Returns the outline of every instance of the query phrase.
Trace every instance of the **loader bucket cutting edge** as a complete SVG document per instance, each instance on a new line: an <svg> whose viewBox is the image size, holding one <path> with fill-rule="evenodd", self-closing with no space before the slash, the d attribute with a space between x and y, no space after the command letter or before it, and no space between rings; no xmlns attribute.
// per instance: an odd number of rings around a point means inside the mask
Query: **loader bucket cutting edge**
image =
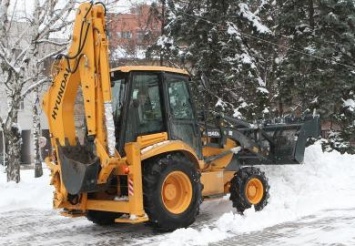
<svg viewBox="0 0 355 246"><path fill-rule="evenodd" d="M83 147L79 145L73 146L62 146L58 145L58 153L61 164L62 179L65 186L69 194L75 195L81 192L93 192L98 190L97 180L100 167L99 157L90 158L91 154L87 151Z"/></svg>

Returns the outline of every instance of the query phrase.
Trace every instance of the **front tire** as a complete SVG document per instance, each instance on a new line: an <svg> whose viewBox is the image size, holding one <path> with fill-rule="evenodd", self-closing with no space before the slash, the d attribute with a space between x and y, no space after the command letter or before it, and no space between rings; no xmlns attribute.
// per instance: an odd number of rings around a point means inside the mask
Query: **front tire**
<svg viewBox="0 0 355 246"><path fill-rule="evenodd" d="M258 211L262 210L268 203L269 193L270 186L264 172L260 171L260 169L252 167L246 167L239 170L231 180L230 193L230 199L235 207L239 213L243 214L244 211L254 205L255 210Z"/></svg>
<svg viewBox="0 0 355 246"><path fill-rule="evenodd" d="M166 156L155 158L144 163L143 180L144 208L149 217L150 223L157 229L161 231L171 231L178 228L187 227L193 223L197 214L199 213L199 207L202 200L201 192L202 188L200 181L200 174L192 162L182 155L178 154L171 154Z"/></svg>

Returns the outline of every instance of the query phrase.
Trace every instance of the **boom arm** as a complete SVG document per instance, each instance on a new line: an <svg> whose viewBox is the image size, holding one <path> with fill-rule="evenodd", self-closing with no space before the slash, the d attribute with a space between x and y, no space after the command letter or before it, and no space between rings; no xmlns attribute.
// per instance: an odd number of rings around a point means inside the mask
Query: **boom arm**
<svg viewBox="0 0 355 246"><path fill-rule="evenodd" d="M115 148L115 131L112 114L111 93L111 89L109 73L108 46L105 30L105 9L102 4L82 3L78 9L74 26L72 40L68 55L62 55L57 65L52 85L45 95L43 101L43 107L48 119L52 145L56 151L62 166L63 177L65 171L63 165L67 166L72 169L66 171L70 173L77 171L76 161L84 164L81 169L87 169L89 163L97 165L97 156L100 161L101 168L96 167L94 173L101 169L99 182L104 183L111 171L109 164L120 158ZM76 96L80 86L82 91L85 111L85 117L88 137L94 140L96 151L95 156L92 152L88 154L85 146L80 146L77 142L77 138L75 130L75 125L74 108ZM86 189L81 187L77 187L71 191L72 194ZM68 160L75 159L69 166L64 163ZM77 152L75 156L64 156L73 152ZM85 170L78 174L80 176L86 175ZM74 177L74 179L79 179L84 177Z"/></svg>

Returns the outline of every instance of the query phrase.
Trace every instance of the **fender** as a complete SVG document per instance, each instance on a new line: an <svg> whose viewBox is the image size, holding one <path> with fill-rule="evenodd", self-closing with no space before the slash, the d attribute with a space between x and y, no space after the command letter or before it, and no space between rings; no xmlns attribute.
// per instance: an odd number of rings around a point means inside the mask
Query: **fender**
<svg viewBox="0 0 355 246"><path fill-rule="evenodd" d="M196 166L199 170L202 170L204 165L204 161L199 159L196 154L196 153L193 148L192 148L187 144L179 140L166 140L161 142L160 142L147 147L141 149L141 159L142 161L158 155L161 154L175 152L181 152L185 154Z"/></svg>

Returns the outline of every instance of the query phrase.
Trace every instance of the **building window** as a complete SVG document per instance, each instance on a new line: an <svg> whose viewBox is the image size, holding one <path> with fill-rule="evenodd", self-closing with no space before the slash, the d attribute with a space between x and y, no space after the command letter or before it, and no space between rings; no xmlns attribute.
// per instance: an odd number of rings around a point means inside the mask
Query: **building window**
<svg viewBox="0 0 355 246"><path fill-rule="evenodd" d="M131 39L132 37L132 33L128 31L125 31L121 32L121 38L127 39Z"/></svg>

